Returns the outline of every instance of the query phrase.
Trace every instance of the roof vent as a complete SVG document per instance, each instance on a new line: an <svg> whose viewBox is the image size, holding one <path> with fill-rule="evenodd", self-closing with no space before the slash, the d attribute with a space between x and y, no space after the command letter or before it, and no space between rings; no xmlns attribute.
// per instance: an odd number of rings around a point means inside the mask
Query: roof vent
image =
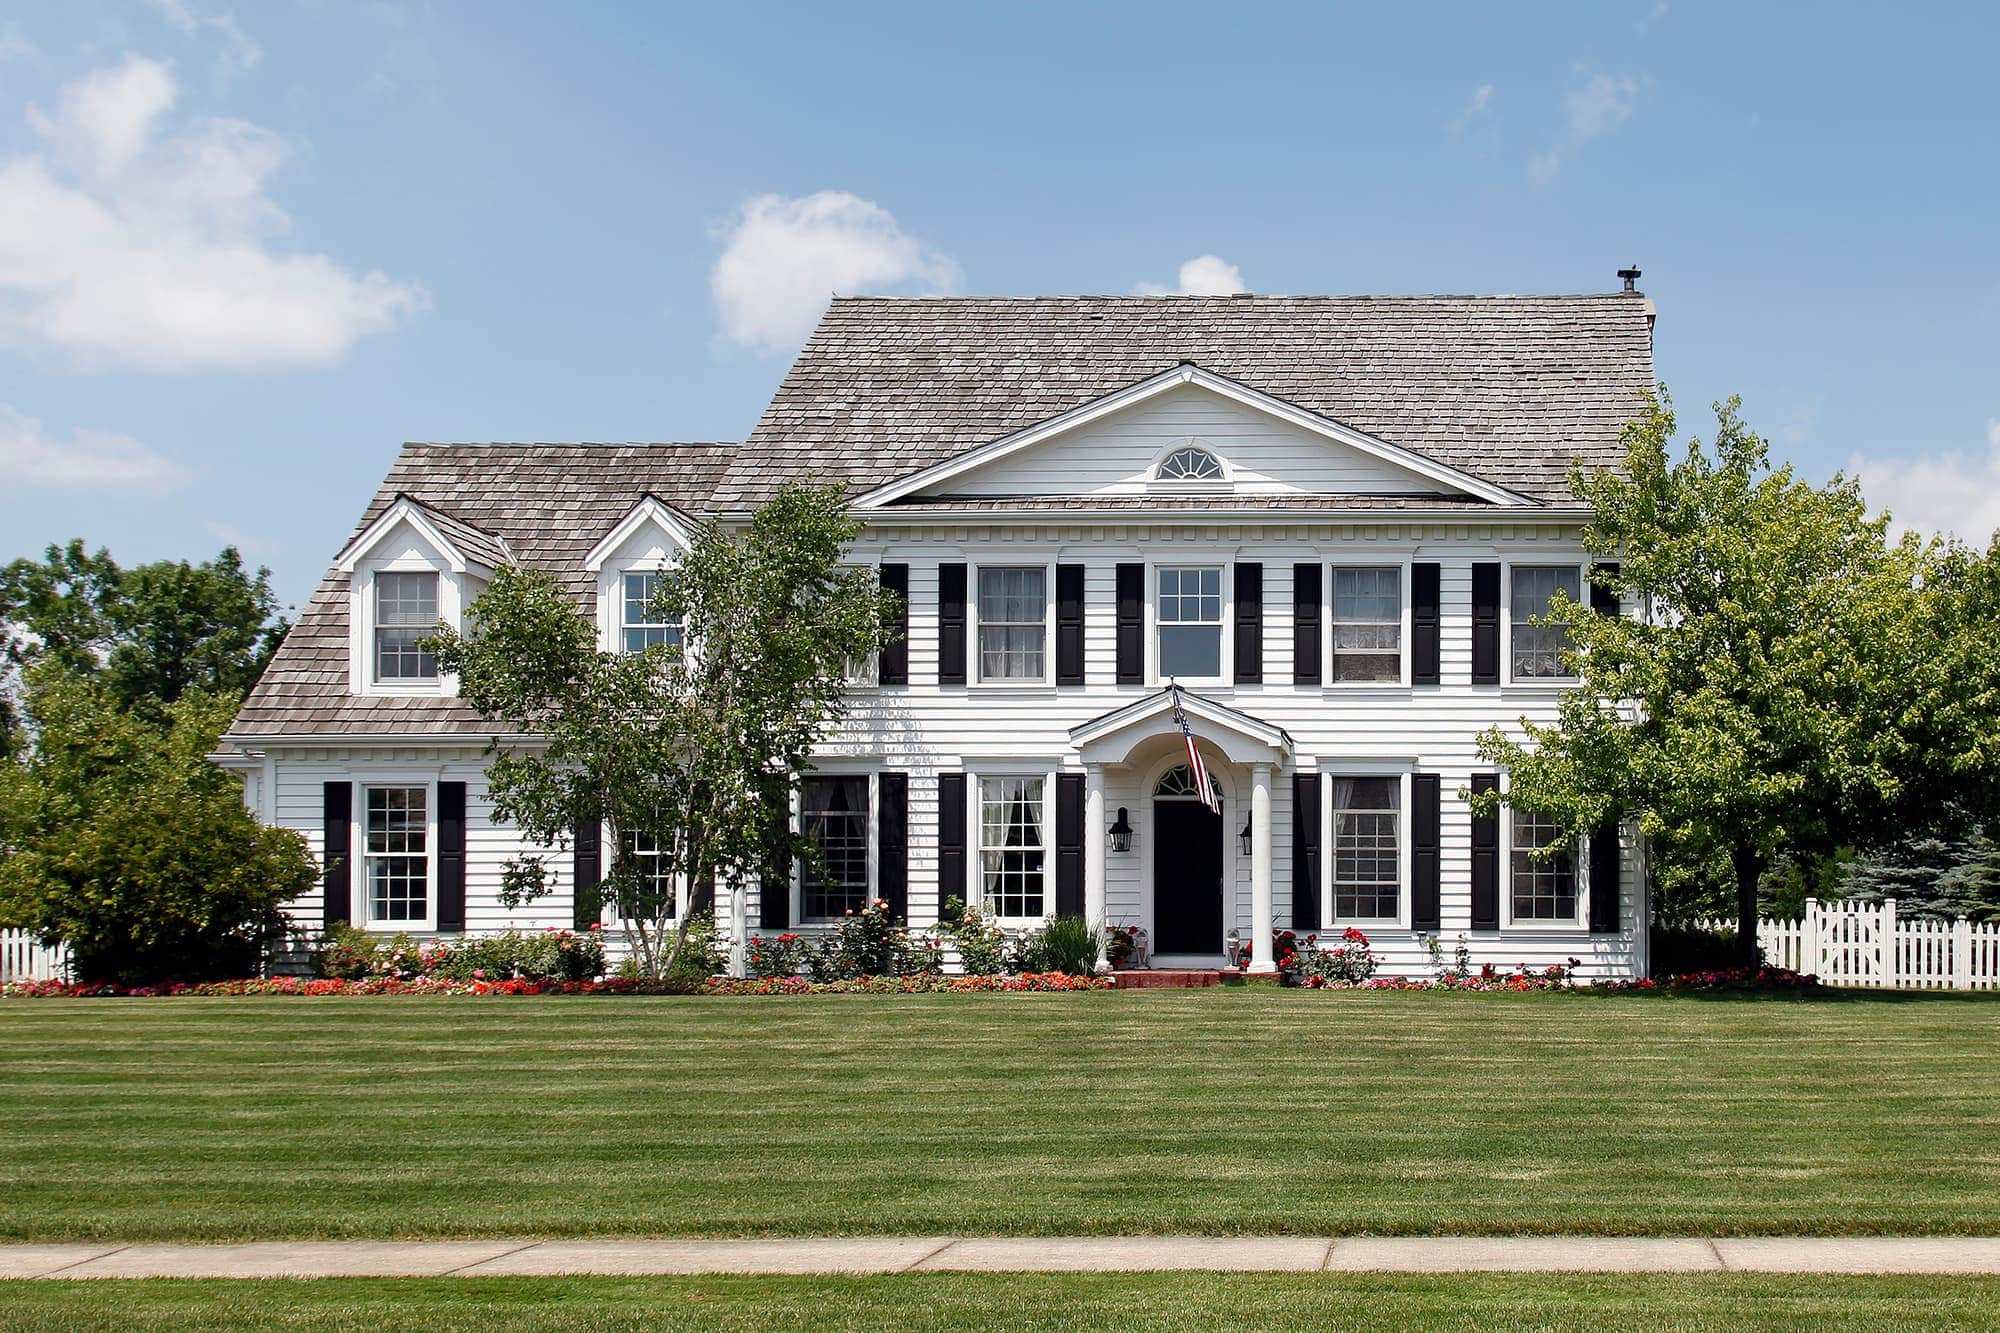
<svg viewBox="0 0 2000 1333"><path fill-rule="evenodd" d="M1627 293L1636 293L1636 280L1642 276L1641 270L1635 266L1617 270L1617 276L1622 280L1623 286L1622 290Z"/></svg>

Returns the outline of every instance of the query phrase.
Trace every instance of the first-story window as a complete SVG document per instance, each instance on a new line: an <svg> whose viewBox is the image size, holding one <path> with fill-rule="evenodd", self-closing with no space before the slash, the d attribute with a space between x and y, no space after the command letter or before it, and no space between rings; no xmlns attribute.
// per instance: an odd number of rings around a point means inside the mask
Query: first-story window
<svg viewBox="0 0 2000 1333"><path fill-rule="evenodd" d="M436 682L439 670L434 656L420 647L420 641L436 633L439 622L438 575L434 572L382 572L374 575L375 607L375 652L376 680L383 682Z"/></svg>
<svg viewBox="0 0 2000 1333"><path fill-rule="evenodd" d="M1512 839L1510 863L1512 914L1516 921L1573 921L1577 914L1576 856L1562 828L1547 815L1516 807L1511 811ZM1563 849L1551 856L1537 857L1535 852L1560 845Z"/></svg>
<svg viewBox="0 0 2000 1333"><path fill-rule="evenodd" d="M664 645L678 649L682 638L682 627L678 620L668 618L653 607L665 577L659 572L628 572L623 575L621 634L623 651L630 653L640 653L651 647Z"/></svg>
<svg viewBox="0 0 2000 1333"><path fill-rule="evenodd" d="M1396 567L1364 568L1335 568L1332 572L1333 679L1337 681L1394 682L1401 680L1401 632L1402 610L1401 569Z"/></svg>
<svg viewBox="0 0 2000 1333"><path fill-rule="evenodd" d="M633 888L634 901L620 906L633 909L626 915L649 920L661 914L670 919L678 919L678 878L671 872L667 845L652 835L641 831L627 835L627 846L637 868Z"/></svg>
<svg viewBox="0 0 2000 1333"><path fill-rule="evenodd" d="M1400 779L1393 777L1336 777L1332 780L1333 876L1334 910L1337 919L1396 919L1399 914L1400 884Z"/></svg>
<svg viewBox="0 0 2000 1333"><path fill-rule="evenodd" d="M1158 673L1160 677L1216 678L1221 675L1222 614L1221 571L1220 567L1162 567L1157 570Z"/></svg>
<svg viewBox="0 0 2000 1333"><path fill-rule="evenodd" d="M430 873L428 830L428 788L423 786L370 786L365 789L364 853L368 920L372 923L420 924L430 917Z"/></svg>
<svg viewBox="0 0 2000 1333"><path fill-rule="evenodd" d="M869 779L863 775L807 776L801 786L801 832L817 845L819 866L806 862L801 874L801 917L807 920L832 919L863 910L869 902Z"/></svg>
<svg viewBox="0 0 2000 1333"><path fill-rule="evenodd" d="M1574 673L1562 662L1563 653L1569 646L1568 624L1533 625L1530 619L1549 615L1555 592L1562 591L1573 605L1580 602L1581 576L1577 566L1513 566L1510 605L1512 677L1517 680L1573 678Z"/></svg>
<svg viewBox="0 0 2000 1333"><path fill-rule="evenodd" d="M980 676L982 680L1043 680L1046 676L1044 647L1047 609L1046 570L1039 567L979 569L978 597Z"/></svg>
<svg viewBox="0 0 2000 1333"><path fill-rule="evenodd" d="M979 852L984 907L991 915L1014 919L1043 917L1045 909L1044 879L1043 798L1044 779L1037 777L982 778L980 785Z"/></svg>

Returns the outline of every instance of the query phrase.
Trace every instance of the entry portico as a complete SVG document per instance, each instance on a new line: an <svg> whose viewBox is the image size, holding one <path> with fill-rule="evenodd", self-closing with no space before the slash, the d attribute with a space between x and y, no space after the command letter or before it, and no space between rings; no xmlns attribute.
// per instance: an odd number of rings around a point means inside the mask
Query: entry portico
<svg viewBox="0 0 2000 1333"><path fill-rule="evenodd" d="M1156 808L1141 838L1143 883L1156 943L1173 938L1162 914L1186 903L1179 895L1166 902L1158 887L1177 875L1197 873L1202 861L1168 863L1157 855L1167 815L1159 792L1161 779L1185 763L1185 744L1174 716L1174 689L1170 686L1073 728L1069 736L1085 773L1085 915L1093 921L1106 920L1107 791L1111 789ZM1274 924L1271 814L1273 778L1290 766L1294 744L1284 729L1228 705L1183 690L1179 693L1189 728L1222 795L1247 789L1252 941L1270 941ZM1276 971L1268 945L1254 949L1251 971ZM1232 840L1227 821L1220 822L1221 864L1227 864ZM1204 963L1223 946L1219 936L1201 952Z"/></svg>

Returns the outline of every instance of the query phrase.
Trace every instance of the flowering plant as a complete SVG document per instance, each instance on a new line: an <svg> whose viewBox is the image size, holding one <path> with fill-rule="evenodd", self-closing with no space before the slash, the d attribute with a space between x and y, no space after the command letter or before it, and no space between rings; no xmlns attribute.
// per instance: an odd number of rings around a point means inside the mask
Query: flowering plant
<svg viewBox="0 0 2000 1333"><path fill-rule="evenodd" d="M1309 936L1297 956L1296 965L1300 985L1309 988L1322 988L1332 985L1354 985L1367 981L1375 974L1378 964L1367 936L1358 929L1349 926L1342 933L1339 943L1329 949L1319 948L1317 936Z"/></svg>
<svg viewBox="0 0 2000 1333"><path fill-rule="evenodd" d="M801 975L808 967L808 948L800 934L788 931L768 939L754 934L749 941L748 961L751 973L758 977L787 977Z"/></svg>
<svg viewBox="0 0 2000 1333"><path fill-rule="evenodd" d="M1146 930L1140 926L1114 926L1107 927L1106 940L1106 950L1108 959L1113 968L1125 966L1141 953L1147 936Z"/></svg>

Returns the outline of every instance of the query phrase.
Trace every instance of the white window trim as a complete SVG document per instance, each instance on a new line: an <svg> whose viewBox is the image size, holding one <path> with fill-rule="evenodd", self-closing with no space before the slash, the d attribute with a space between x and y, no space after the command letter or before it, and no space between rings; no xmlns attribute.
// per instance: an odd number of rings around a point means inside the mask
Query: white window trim
<svg viewBox="0 0 2000 1333"><path fill-rule="evenodd" d="M1169 494L1215 495L1232 493L1238 479L1236 470L1224 453L1205 440L1194 437L1182 437L1159 450L1147 466L1144 475L1144 485L1148 491ZM1214 458L1222 474L1215 478L1166 478L1158 474L1168 458L1186 449L1197 449Z"/></svg>
<svg viewBox="0 0 2000 1333"><path fill-rule="evenodd" d="M843 677L847 692L851 694L872 693L879 689L880 649L866 654L863 661L863 670L858 674L844 670ZM871 580L879 586L881 562L878 558L859 562L843 562L839 567L840 571L856 570L865 571L871 575ZM856 664L849 658L845 666L851 668Z"/></svg>
<svg viewBox="0 0 2000 1333"><path fill-rule="evenodd" d="M678 927L683 911L692 898L692 882L686 872L677 872L674 877L675 891L673 910L666 919L667 924ZM602 871L609 872L611 858L617 854L618 846L608 822L600 824L599 837L600 856L603 860ZM618 927L622 919L618 913L616 901L605 901L600 912L600 923L607 928ZM712 912L715 904L709 905Z"/></svg>
<svg viewBox="0 0 2000 1333"><path fill-rule="evenodd" d="M1575 883L1575 912L1571 918L1525 918L1517 920L1514 914L1513 868L1514 842L1514 807L1503 803L1500 822L1501 888L1500 918L1502 930L1535 931L1567 931L1587 928L1589 907L1588 859L1586 841L1580 837L1574 840L1571 851ZM1503 777L1503 793L1511 790L1511 784Z"/></svg>
<svg viewBox="0 0 2000 1333"><path fill-rule="evenodd" d="M1055 622L1056 598L1055 593L1056 561L1048 559L1023 558L986 560L972 564L967 598L968 680L976 688L996 691L1052 688L1054 683L1056 663ZM983 570L1042 569L1044 576L1043 655L1044 672L1040 678L985 678L983 670L983 654L981 650L980 582Z"/></svg>
<svg viewBox="0 0 2000 1333"><path fill-rule="evenodd" d="M623 652L624 608L623 585L626 574L658 574L671 570L678 562L673 556L660 557L640 557L605 566L598 571L597 601L598 605L599 649L609 652Z"/></svg>
<svg viewBox="0 0 2000 1333"><path fill-rule="evenodd" d="M803 781L817 777L834 778L859 776L866 779L866 898L870 904L880 898L880 770L856 764L822 764L802 776L801 786L791 794L791 830L796 835L803 836ZM788 878L789 905L786 919L795 926L807 928L829 928L838 924L840 917L806 917L803 912L803 867L794 857Z"/></svg>
<svg viewBox="0 0 2000 1333"><path fill-rule="evenodd" d="M375 641L377 628L376 575L384 573L433 573L438 579L438 620L448 626L463 627L463 607L470 599L464 577L453 572L441 559L431 560L412 552L380 560L366 559L358 563L350 576L349 597L350 643L350 692L366 697L450 697L458 693L458 677L441 671L436 681L381 680L376 673Z"/></svg>
<svg viewBox="0 0 2000 1333"><path fill-rule="evenodd" d="M1320 775L1321 874L1320 879L1322 933L1353 927L1364 930L1393 928L1410 929L1412 918L1411 894L1413 850L1412 810L1413 778L1417 770L1416 761L1405 759L1323 761L1316 769ZM1389 777L1398 781L1398 912L1394 918L1342 918L1336 914L1333 781L1342 777Z"/></svg>
<svg viewBox="0 0 2000 1333"><path fill-rule="evenodd" d="M437 798L438 778L433 774L397 774L372 773L354 780L355 794L350 819L350 922L371 933L387 934L436 932L438 903L438 817ZM421 921L376 921L372 914L372 900L369 888L367 838L367 793L370 789L421 788L426 791L426 915Z"/></svg>
<svg viewBox="0 0 2000 1333"><path fill-rule="evenodd" d="M1221 621L1219 675L1212 677L1178 677L1179 684L1204 688L1233 688L1235 684L1234 634L1236 619L1235 579L1236 551L1225 553L1195 550L1184 556L1164 555L1146 562L1147 594L1144 600L1146 679L1153 688L1167 685L1170 679L1161 673L1159 601L1159 571L1165 568L1215 568L1220 571Z"/></svg>
<svg viewBox="0 0 2000 1333"><path fill-rule="evenodd" d="M1579 574L1579 595L1584 613L1590 612L1590 562L1587 558L1574 560L1552 556L1544 559L1532 558L1503 559L1501 573L1500 655L1502 685L1528 689L1571 690L1581 683L1580 677L1536 677L1516 681L1513 672L1513 618L1512 597L1514 568L1568 568L1574 566Z"/></svg>
<svg viewBox="0 0 2000 1333"><path fill-rule="evenodd" d="M983 826L980 815L984 782L991 779L1034 778L1043 781L1041 832L1043 854L1042 883L1043 911L1039 916L992 916L994 923L1010 929L1039 928L1055 916L1057 853L1055 845L1055 809L1058 768L1016 764L995 764L967 770L967 884L961 898L986 912L985 884L983 869Z"/></svg>
<svg viewBox="0 0 2000 1333"><path fill-rule="evenodd" d="M1368 559L1357 556L1328 561L1322 575L1324 593L1321 638L1324 690L1345 693L1407 691L1412 688L1412 575L1413 557ZM1335 608L1334 572L1341 569L1382 569L1394 568L1399 571L1400 615L1399 646L1400 674L1396 681L1341 681L1334 678Z"/></svg>

